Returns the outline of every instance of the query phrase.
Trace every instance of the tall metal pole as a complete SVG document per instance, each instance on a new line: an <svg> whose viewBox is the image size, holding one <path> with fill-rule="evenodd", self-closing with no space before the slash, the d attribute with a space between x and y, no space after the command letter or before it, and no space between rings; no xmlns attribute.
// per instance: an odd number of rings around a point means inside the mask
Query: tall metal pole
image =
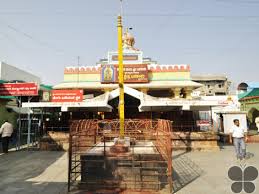
<svg viewBox="0 0 259 194"><path fill-rule="evenodd" d="M27 134L27 148L28 150L30 145L31 139L31 118L30 113L31 109L29 107L28 110L27 116L28 122L28 126L27 131L28 129ZM28 103L30 103L31 97L28 97Z"/></svg>
<svg viewBox="0 0 259 194"><path fill-rule="evenodd" d="M18 137L17 135L18 139L18 150L20 150L21 142L21 110L22 100L21 96L19 97L17 97L19 105L19 116L18 120L19 118L18 123Z"/></svg>
<svg viewBox="0 0 259 194"><path fill-rule="evenodd" d="M118 53L119 71L119 89L120 93L119 98L119 109L120 127L120 139L124 139L124 102L124 78L123 61L123 52L122 37L122 33L123 29L122 24L122 17L120 14L118 17L118 27L117 25L118 31Z"/></svg>

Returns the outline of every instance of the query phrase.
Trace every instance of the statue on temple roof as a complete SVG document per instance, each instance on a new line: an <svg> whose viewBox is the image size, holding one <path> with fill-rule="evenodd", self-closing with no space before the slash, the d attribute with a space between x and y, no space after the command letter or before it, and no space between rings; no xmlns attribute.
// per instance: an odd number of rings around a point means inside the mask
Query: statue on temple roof
<svg viewBox="0 0 259 194"><path fill-rule="evenodd" d="M124 32L122 39L123 45L123 49L134 50L138 51L139 49L134 48L135 40L135 39L132 34L129 33L127 28L126 32Z"/></svg>

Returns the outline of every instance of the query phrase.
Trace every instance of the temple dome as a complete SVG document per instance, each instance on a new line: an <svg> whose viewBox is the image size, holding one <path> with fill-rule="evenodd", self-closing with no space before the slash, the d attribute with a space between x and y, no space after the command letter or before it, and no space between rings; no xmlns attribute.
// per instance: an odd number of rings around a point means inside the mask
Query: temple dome
<svg viewBox="0 0 259 194"><path fill-rule="evenodd" d="M123 47L124 49L135 50L139 50L135 48L134 49L135 40L134 36L130 33L129 34L128 29L123 35L122 39L123 43Z"/></svg>

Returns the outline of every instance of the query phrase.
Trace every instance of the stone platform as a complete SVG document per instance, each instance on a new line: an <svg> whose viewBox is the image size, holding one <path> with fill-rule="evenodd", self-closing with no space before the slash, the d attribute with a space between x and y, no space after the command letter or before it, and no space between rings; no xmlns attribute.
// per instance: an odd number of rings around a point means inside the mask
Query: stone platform
<svg viewBox="0 0 259 194"><path fill-rule="evenodd" d="M219 148L218 144L219 136L216 134L205 132L173 132L172 135L172 141L173 149L176 150L198 150L203 151L218 150ZM40 142L40 149L49 151L54 150L63 150L68 151L69 143L69 133L67 132L56 132L50 131L49 133L48 131L48 136L42 138ZM259 136L257 137L251 137L249 138L249 142L259 142Z"/></svg>
<svg viewBox="0 0 259 194"><path fill-rule="evenodd" d="M186 150L188 151L193 150L206 151L210 151L219 150L219 147L218 142L219 138L217 134L212 132L172 132L172 144L173 150Z"/></svg>
<svg viewBox="0 0 259 194"><path fill-rule="evenodd" d="M41 152L42 151L68 151L69 145L69 133L67 132L62 132L48 131L47 135L43 136L40 140L39 144Z"/></svg>
<svg viewBox="0 0 259 194"><path fill-rule="evenodd" d="M167 164L163 159L152 142L148 141L143 141L141 142L137 141L136 145L130 146L130 151L121 155L115 156L114 154L110 154L110 147L115 144L112 142L106 142L105 144L102 142L98 144L90 150L80 156L81 170L81 182L79 188L82 189L93 190L100 189L103 185L104 189L108 189L108 188L124 190L129 189L146 190L150 190L157 191L166 186L167 178L166 176Z"/></svg>
<svg viewBox="0 0 259 194"><path fill-rule="evenodd" d="M247 142L250 143L259 143L259 134L255 135L248 135L248 139Z"/></svg>
<svg viewBox="0 0 259 194"><path fill-rule="evenodd" d="M259 134L248 134L246 143L259 143ZM220 134L220 141L224 143L225 144L230 144L229 134Z"/></svg>

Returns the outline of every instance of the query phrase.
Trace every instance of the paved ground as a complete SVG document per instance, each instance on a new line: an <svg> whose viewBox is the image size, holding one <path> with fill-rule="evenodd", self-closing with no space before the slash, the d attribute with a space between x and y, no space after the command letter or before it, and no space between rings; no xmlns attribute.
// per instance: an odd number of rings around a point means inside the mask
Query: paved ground
<svg viewBox="0 0 259 194"><path fill-rule="evenodd" d="M0 154L0 193L7 194L43 194L57 194L66 193L67 171L67 154L64 152L30 151L19 151L17 152L12 152L6 155ZM228 177L228 169L234 165L241 165L236 160L234 156L234 150L232 146L225 146L221 151L211 152L174 152L173 164L174 166L174 188L176 194L231 194L231 185L232 183ZM251 158L246 161L247 166L252 165L259 169L259 144L248 144L248 154ZM259 194L259 178L254 182L258 188L253 194Z"/></svg>
<svg viewBox="0 0 259 194"><path fill-rule="evenodd" d="M49 194L58 194L65 193L66 189L67 181L67 153L63 152L32 151L17 151L15 152L9 152L8 154L4 154L0 155L0 193L7 194L40 194L44 193Z"/></svg>
<svg viewBox="0 0 259 194"><path fill-rule="evenodd" d="M231 187L232 181L228 177L228 172L229 168L235 165L240 166L240 162L237 161L234 154L234 150L233 146L225 146L221 151L213 152L188 152L190 153L175 152L173 161L174 169L174 185L175 193L178 194L232 194ZM259 171L259 144L248 144L247 150L249 159L242 163L241 164L243 168L250 165L256 167ZM259 176L255 182L257 189L253 194L259 194Z"/></svg>

